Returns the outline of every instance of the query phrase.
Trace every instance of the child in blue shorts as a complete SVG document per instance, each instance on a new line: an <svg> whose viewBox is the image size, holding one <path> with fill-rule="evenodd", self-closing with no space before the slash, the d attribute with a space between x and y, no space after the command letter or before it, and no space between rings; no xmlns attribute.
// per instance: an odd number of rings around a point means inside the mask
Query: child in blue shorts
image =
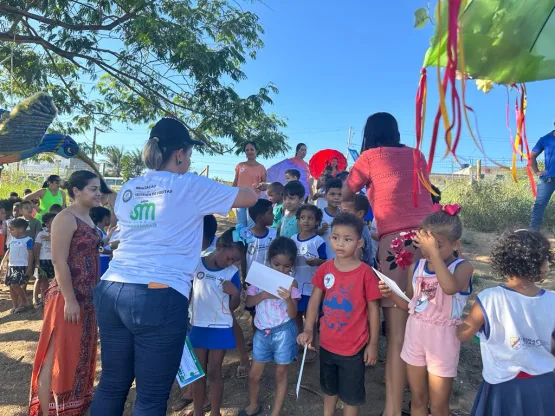
<svg viewBox="0 0 555 416"><path fill-rule="evenodd" d="M295 360L297 353L297 347L296 343L297 329L294 318L297 314L297 301L300 297L300 293L294 280L291 288L280 288L279 293L279 298L252 285L248 287L246 305L249 307L256 306L255 324L256 328L253 341L252 363L249 378L249 389L250 403L248 407L240 412L239 416L249 416L261 414L262 409L259 403L260 381L266 363L274 361L276 365L276 376L273 415L279 414L286 398L288 383L288 372L289 364ZM290 274L297 257L297 247L291 239L283 237L277 237L270 245L268 249L268 263L271 268L285 274Z"/></svg>

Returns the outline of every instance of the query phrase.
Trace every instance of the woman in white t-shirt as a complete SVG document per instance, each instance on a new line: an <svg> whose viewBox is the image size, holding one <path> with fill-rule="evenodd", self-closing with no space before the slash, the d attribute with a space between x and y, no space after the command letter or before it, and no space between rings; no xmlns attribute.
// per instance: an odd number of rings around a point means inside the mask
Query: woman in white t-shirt
<svg viewBox="0 0 555 416"><path fill-rule="evenodd" d="M208 214L226 215L232 208L250 207L256 203L258 197L252 188L233 188L188 172L191 162L192 147L203 143L191 139L184 125L173 118L163 118L153 128L143 152L143 159L150 172L127 182L118 193L115 210L120 230L119 245L107 270L94 293L102 350L102 372L91 410L91 416L98 416L122 414L129 389L135 378L137 394L133 413L139 415L165 415L170 391L177 372L183 351L187 328L188 301L194 272L200 256L203 232L203 217Z"/></svg>

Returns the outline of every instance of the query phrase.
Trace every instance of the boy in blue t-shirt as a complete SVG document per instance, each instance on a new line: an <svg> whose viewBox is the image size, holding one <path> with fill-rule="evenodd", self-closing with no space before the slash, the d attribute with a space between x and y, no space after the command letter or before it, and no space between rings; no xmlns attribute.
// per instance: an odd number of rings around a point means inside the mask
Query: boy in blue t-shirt
<svg viewBox="0 0 555 416"><path fill-rule="evenodd" d="M297 220L296 215L303 202L305 195L305 189L302 183L298 181L290 181L283 187L283 195L284 203L283 205L285 212L279 227L279 235L281 236L290 238L294 235L298 233Z"/></svg>

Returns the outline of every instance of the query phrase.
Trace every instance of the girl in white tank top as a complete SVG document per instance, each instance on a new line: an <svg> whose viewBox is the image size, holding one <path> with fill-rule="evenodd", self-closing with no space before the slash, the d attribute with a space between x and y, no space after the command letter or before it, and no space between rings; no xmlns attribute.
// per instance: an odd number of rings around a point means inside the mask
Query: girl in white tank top
<svg viewBox="0 0 555 416"><path fill-rule="evenodd" d="M491 253L491 264L494 271L507 279L504 285L487 289L479 294L468 317L458 328L457 335L461 341L468 341L477 333L480 340L484 381L477 394L472 415L504 416L531 415L555 415L555 341L555 294L535 285L545 279L554 259L549 242L541 233L527 230L518 230L502 237Z"/></svg>

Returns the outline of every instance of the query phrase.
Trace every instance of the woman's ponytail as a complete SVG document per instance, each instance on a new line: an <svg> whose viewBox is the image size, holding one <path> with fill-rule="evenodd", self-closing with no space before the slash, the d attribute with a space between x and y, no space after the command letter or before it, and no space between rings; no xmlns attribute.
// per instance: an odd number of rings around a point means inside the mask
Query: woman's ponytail
<svg viewBox="0 0 555 416"><path fill-rule="evenodd" d="M147 142L144 148L143 153L143 160L146 167L152 170L158 170L162 166L163 162L163 155L161 150L159 146L159 139L156 137L151 137Z"/></svg>

